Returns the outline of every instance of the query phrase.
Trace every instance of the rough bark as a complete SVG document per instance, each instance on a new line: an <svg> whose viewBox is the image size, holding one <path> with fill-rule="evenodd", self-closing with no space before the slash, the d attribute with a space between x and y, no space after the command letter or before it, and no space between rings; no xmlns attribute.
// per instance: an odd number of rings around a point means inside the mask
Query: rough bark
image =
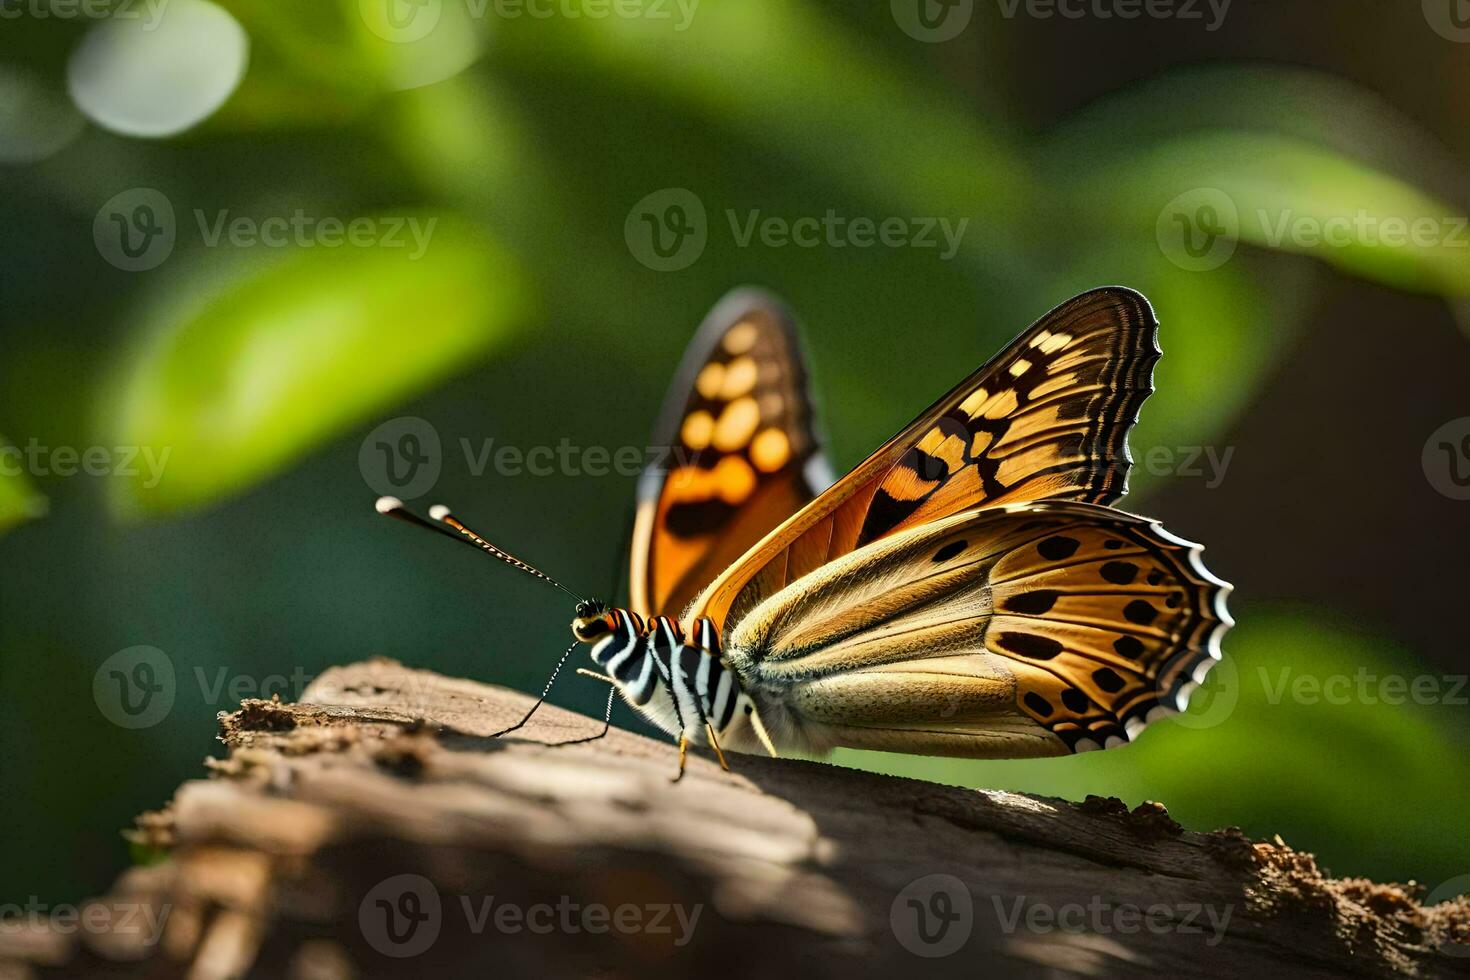
<svg viewBox="0 0 1470 980"><path fill-rule="evenodd" d="M92 909L98 926L65 931L50 921L0 926L0 977L74 975L331 978L361 976L764 975L1117 976L1470 976L1470 935L1470 902L1421 908L1411 887L1325 878L1309 855L1231 831L1183 831L1159 804L1092 798L1080 803L903 780L804 761L732 756L733 774L699 753L678 785L671 745L615 728L601 741L559 747L545 744L597 733L601 722L549 706L514 737L490 737L519 718L531 702L517 693L376 660L329 670L309 687L300 705L255 701L220 719L227 758L209 761L210 777L185 782L165 810L139 818L136 839L165 857L128 871Z"/></svg>

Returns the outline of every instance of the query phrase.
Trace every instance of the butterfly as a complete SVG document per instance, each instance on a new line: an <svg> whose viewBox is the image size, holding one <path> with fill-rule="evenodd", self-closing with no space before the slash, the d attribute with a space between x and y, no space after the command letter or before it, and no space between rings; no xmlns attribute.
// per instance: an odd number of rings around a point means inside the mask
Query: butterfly
<svg viewBox="0 0 1470 980"><path fill-rule="evenodd" d="M391 497L379 501L379 511L452 534L577 597L569 653L584 644L613 695L677 740L681 776L688 745L709 746L728 769L724 750L819 755L837 747L963 757L1056 756L1124 745L1159 718L1182 710L1220 655L1231 586L1206 570L1199 547L1113 505L1125 494L1131 461L1126 438L1152 388L1158 325L1147 299L1126 287L1101 287L1074 297L1041 318L836 483L821 448L794 318L778 300L758 290L737 289L713 308L688 347L657 421L652 445L670 447L666 463L645 469L637 485L626 607L583 598L477 535L441 506L424 522Z"/></svg>

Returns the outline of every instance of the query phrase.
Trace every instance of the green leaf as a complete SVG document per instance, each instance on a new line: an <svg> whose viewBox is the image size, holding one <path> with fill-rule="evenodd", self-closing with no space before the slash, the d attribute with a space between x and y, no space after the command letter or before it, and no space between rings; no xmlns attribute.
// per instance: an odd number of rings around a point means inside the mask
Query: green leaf
<svg viewBox="0 0 1470 980"><path fill-rule="evenodd" d="M866 768L952 783L1040 793L1079 800L1088 794L1120 797L1132 806L1148 798L1162 801L1187 828L1208 829L1235 824L1257 838L1279 833L1295 846L1313 850L1335 873L1438 881L1450 869L1470 868L1470 849L1461 830L1470 801L1470 758L1465 755L1464 676L1445 675L1345 626L1288 609L1240 616L1241 624L1226 637L1227 659L1212 672L1185 716L1154 723L1133 746L1059 759L975 762L842 752L838 761ZM1413 684L1435 693L1416 702Z"/></svg>
<svg viewBox="0 0 1470 980"><path fill-rule="evenodd" d="M1146 239L1153 238L1166 254L1175 255L1170 229L1176 222L1203 241L1206 222L1227 241L1235 240L1275 250L1310 255L1348 273L1404 290L1444 295L1470 295L1470 234L1462 209L1439 200L1399 179L1301 138L1264 133L1217 131L1191 134L1138 149L1116 159L1096 162L1072 198L1076 206Z"/></svg>
<svg viewBox="0 0 1470 980"><path fill-rule="evenodd" d="M20 450L0 438L0 534L23 521L42 517L46 512L48 503L46 498L35 489L25 471Z"/></svg>
<svg viewBox="0 0 1470 980"><path fill-rule="evenodd" d="M1089 248L1051 284L1048 295L1057 300L1103 284L1127 285L1144 293L1155 307L1163 355L1155 371L1155 390L1142 409L1138 425L1128 437L1134 463L1129 483L1135 494L1145 493L1166 478L1196 479L1200 489L1213 489L1220 484L1208 467L1198 463L1185 475L1170 464L1207 449L1228 463L1232 449L1224 443L1232 426L1253 402L1309 314L1316 293L1313 269L1308 263L1284 263L1256 255L1240 257L1206 275L1187 271L1167 261L1155 246L1123 239L1101 248Z"/></svg>
<svg viewBox="0 0 1470 980"><path fill-rule="evenodd" d="M1039 160L1060 180L1066 179L1077 159L1111 158L1194 131L1248 131L1297 138L1420 186L1455 188L1460 166L1422 125L1368 88L1338 76L1288 65L1216 63L1184 67L1107 94L1067 119L1041 142Z"/></svg>
<svg viewBox="0 0 1470 980"><path fill-rule="evenodd" d="M407 226L398 234L405 247L295 248L280 261L249 273L158 327L127 368L118 410L118 441L163 460L162 475L119 482L121 509L163 512L208 504L270 476L314 446L459 369L504 341L526 318L528 305L523 276L503 251L459 218L412 215L427 243L421 248Z"/></svg>

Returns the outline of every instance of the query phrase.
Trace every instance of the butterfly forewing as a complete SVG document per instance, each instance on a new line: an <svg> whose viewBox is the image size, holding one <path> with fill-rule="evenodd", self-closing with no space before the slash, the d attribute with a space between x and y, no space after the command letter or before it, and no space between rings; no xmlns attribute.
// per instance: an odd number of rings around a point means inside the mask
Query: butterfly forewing
<svg viewBox="0 0 1470 980"><path fill-rule="evenodd" d="M1082 294L1046 315L814 502L786 522L731 567L703 593L690 611L721 623L737 621L763 599L831 561L882 537L976 507L1044 498L1110 504L1124 494L1130 463L1125 438L1152 386L1152 370L1159 356L1153 312L1140 293L1110 286Z"/></svg>
<svg viewBox="0 0 1470 980"><path fill-rule="evenodd" d="M792 319L781 303L754 289L732 292L714 308L691 342L667 396L652 442L665 451L662 462L649 468L640 479L630 566L631 605L640 615L678 614L706 584L780 523L807 504L830 483L816 436L804 365Z"/></svg>
<svg viewBox="0 0 1470 980"><path fill-rule="evenodd" d="M973 757L1061 754L1121 744L1135 737L1149 721L1181 708L1219 654L1219 637L1231 623L1225 608L1228 586L1204 569L1197 546L1173 537L1152 521L1082 502L1039 502L975 510L901 531L832 563L772 596L738 624L728 639L727 656L753 691L768 695L767 723L780 728L791 742L819 751L834 745Z"/></svg>

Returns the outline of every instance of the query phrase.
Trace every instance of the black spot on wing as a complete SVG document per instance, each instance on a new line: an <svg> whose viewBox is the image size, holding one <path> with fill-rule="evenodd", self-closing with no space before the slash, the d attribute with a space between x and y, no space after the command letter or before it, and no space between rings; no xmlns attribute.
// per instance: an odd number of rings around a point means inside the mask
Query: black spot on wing
<svg viewBox="0 0 1470 980"><path fill-rule="evenodd" d="M1004 651L1032 659L1041 660L1049 660L1061 653L1063 648L1060 642L1051 638L1028 633L1014 632L1002 632L996 640L997 645Z"/></svg>
<svg viewBox="0 0 1470 980"><path fill-rule="evenodd" d="M1114 648L1120 655L1136 660L1144 653L1144 646L1138 638L1130 635L1122 635L1114 643Z"/></svg>
<svg viewBox="0 0 1470 980"><path fill-rule="evenodd" d="M677 537L700 537L726 525L737 509L719 498L703 501L672 504L667 510L666 529Z"/></svg>
<svg viewBox="0 0 1470 980"><path fill-rule="evenodd" d="M915 472L919 479L925 482L937 482L946 479L949 474L948 464L942 459L931 455L917 448L913 448L900 460L899 465L907 466Z"/></svg>
<svg viewBox="0 0 1470 980"><path fill-rule="evenodd" d="M1137 575L1138 567L1133 563L1121 561L1109 561L1102 566L1100 571L1102 578L1111 583L1119 585L1126 585L1131 583Z"/></svg>
<svg viewBox="0 0 1470 980"><path fill-rule="evenodd" d="M945 562L955 557L965 550L967 542L963 540L948 543L941 547L934 555L932 560L937 563Z"/></svg>
<svg viewBox="0 0 1470 980"><path fill-rule="evenodd" d="M1019 594L1005 599L1003 608L1007 612L1013 612L1030 615L1041 615L1049 611L1054 605L1058 597L1058 592L1054 590L1037 590Z"/></svg>
<svg viewBox="0 0 1470 980"><path fill-rule="evenodd" d="M1094 671L1092 675L1094 682L1106 693L1118 693L1125 685L1125 681L1118 673L1111 668L1105 667Z"/></svg>
<svg viewBox="0 0 1470 980"><path fill-rule="evenodd" d="M880 487L875 493L870 503L860 538L860 543L865 543L901 522L914 512L924 500L920 499L899 501L886 490Z"/></svg>
<svg viewBox="0 0 1470 980"><path fill-rule="evenodd" d="M1083 692L1075 688L1067 688L1062 691L1060 696L1064 706L1074 713L1079 714L1085 713L1089 706L1089 701Z"/></svg>
<svg viewBox="0 0 1470 980"><path fill-rule="evenodd" d="M1135 599L1125 606L1123 612L1125 617L1131 622L1141 625L1148 625L1157 617L1158 612L1148 601L1141 599Z"/></svg>
<svg viewBox="0 0 1470 980"><path fill-rule="evenodd" d="M1043 540L1038 546L1038 553L1044 558L1050 561L1060 561L1069 557L1079 549L1080 543L1077 539L1061 535L1057 535Z"/></svg>
<svg viewBox="0 0 1470 980"><path fill-rule="evenodd" d="M1026 707L1042 717L1050 716L1054 711L1053 707L1044 697L1033 691L1028 691L1023 698Z"/></svg>

